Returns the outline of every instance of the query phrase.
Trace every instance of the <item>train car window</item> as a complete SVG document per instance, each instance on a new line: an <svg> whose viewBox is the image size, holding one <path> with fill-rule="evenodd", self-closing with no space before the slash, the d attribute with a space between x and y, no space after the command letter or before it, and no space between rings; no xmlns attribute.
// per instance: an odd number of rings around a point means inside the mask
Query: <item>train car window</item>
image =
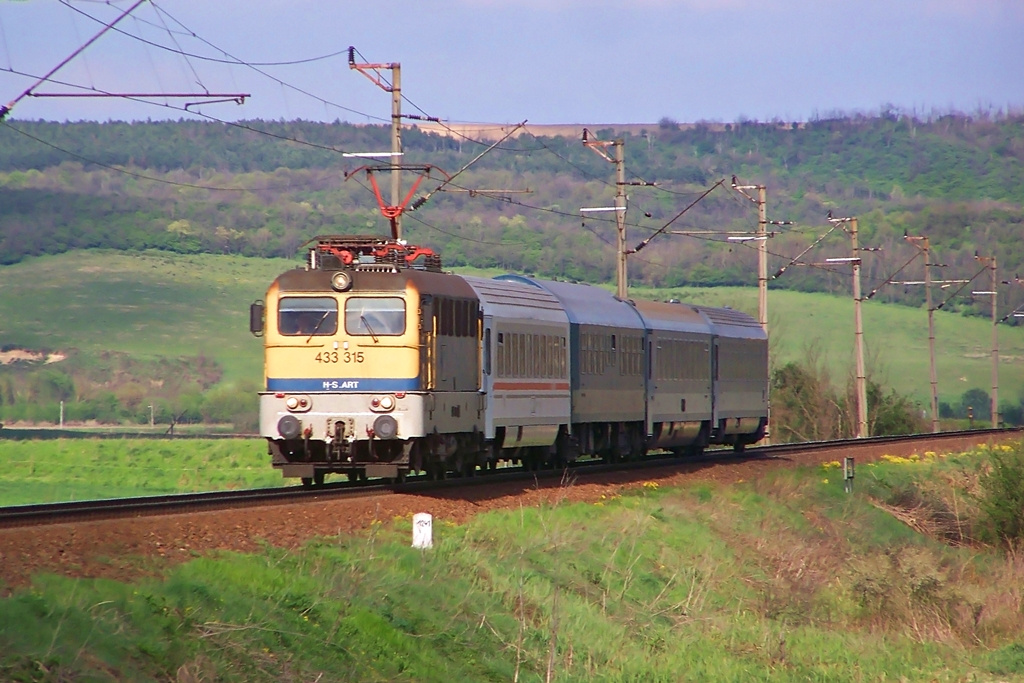
<svg viewBox="0 0 1024 683"><path fill-rule="evenodd" d="M320 336L336 335L338 328L338 303L333 297L282 297L278 304L278 328L280 333L285 335Z"/></svg>
<svg viewBox="0 0 1024 683"><path fill-rule="evenodd" d="M535 339L536 335L529 334L524 336L526 337L526 375L529 377L536 377L536 350Z"/></svg>
<svg viewBox="0 0 1024 683"><path fill-rule="evenodd" d="M634 337L632 347L633 361L631 370L631 374L635 376L641 376L643 371L643 357L644 359L643 348L644 343L642 337Z"/></svg>
<svg viewBox="0 0 1024 683"><path fill-rule="evenodd" d="M509 338L509 347L508 351L509 355L509 377L519 377L518 340L519 335L516 333L510 333Z"/></svg>
<svg viewBox="0 0 1024 683"><path fill-rule="evenodd" d="M534 349L536 357L535 362L536 377L546 377L545 364L546 357L545 340L545 335L537 334L534 337Z"/></svg>
<svg viewBox="0 0 1024 683"><path fill-rule="evenodd" d="M483 373L488 375L492 374L492 360L491 337L491 329L487 328L485 331L483 347L484 348Z"/></svg>
<svg viewBox="0 0 1024 683"><path fill-rule="evenodd" d="M555 342L555 337L551 335L545 335L545 376L551 378L555 377L554 366L554 361L556 353Z"/></svg>
<svg viewBox="0 0 1024 683"><path fill-rule="evenodd" d="M590 375L590 335L585 333L580 336L580 373L584 375Z"/></svg>
<svg viewBox="0 0 1024 683"><path fill-rule="evenodd" d="M548 379L551 375L550 370L550 359L551 355L550 350L550 335L539 335L540 351L540 376Z"/></svg>
<svg viewBox="0 0 1024 683"><path fill-rule="evenodd" d="M445 298L444 303L443 334L447 336L454 336L455 330L455 317L456 303L454 299Z"/></svg>
<svg viewBox="0 0 1024 683"><path fill-rule="evenodd" d="M585 336L586 344L584 354L585 368L584 372L587 374L593 374L595 366L594 360L593 335L588 332Z"/></svg>
<svg viewBox="0 0 1024 683"><path fill-rule="evenodd" d="M531 377L536 377L536 350L535 339L536 335L530 334L525 335L526 341L526 349L525 353L526 365L526 376Z"/></svg>
<svg viewBox="0 0 1024 683"><path fill-rule="evenodd" d="M515 377L520 377L520 347L521 337L518 333L514 333L511 335L510 360L510 376Z"/></svg>
<svg viewBox="0 0 1024 683"><path fill-rule="evenodd" d="M587 373L591 375L597 375L597 335L591 334L587 334Z"/></svg>
<svg viewBox="0 0 1024 683"><path fill-rule="evenodd" d="M359 336L394 336L404 334L406 328L405 301L398 297L350 297L345 304L345 329L348 334Z"/></svg>
<svg viewBox="0 0 1024 683"><path fill-rule="evenodd" d="M525 343L524 336L521 332L514 335L515 347L515 377L524 377L526 373L525 370Z"/></svg>
<svg viewBox="0 0 1024 683"><path fill-rule="evenodd" d="M497 360L498 376L507 377L509 372L508 365L508 355L505 343L505 333L499 332L497 336Z"/></svg>
<svg viewBox="0 0 1024 683"><path fill-rule="evenodd" d="M555 336L553 340L553 376L559 379L562 375L561 372L561 368L563 353L561 345L561 337Z"/></svg>

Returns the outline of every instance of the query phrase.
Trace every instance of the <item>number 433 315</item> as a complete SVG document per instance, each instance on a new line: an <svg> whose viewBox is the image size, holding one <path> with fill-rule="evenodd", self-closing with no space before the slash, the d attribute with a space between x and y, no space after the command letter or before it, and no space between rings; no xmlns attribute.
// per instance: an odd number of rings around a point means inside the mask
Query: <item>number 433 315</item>
<svg viewBox="0 0 1024 683"><path fill-rule="evenodd" d="M324 351L315 355L315 360L324 364L343 363L360 363L364 362L364 352L360 351L355 352L345 351Z"/></svg>

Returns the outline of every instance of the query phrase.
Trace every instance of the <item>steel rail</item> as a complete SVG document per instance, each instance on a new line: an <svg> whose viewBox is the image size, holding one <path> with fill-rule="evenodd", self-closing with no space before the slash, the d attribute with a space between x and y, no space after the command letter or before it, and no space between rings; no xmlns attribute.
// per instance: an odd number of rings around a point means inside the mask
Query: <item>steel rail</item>
<svg viewBox="0 0 1024 683"><path fill-rule="evenodd" d="M1024 434L1024 428L989 429L784 444L748 448L744 453L736 453L731 449L708 450L701 456L679 456L667 453L651 454L640 459L611 463L595 460L578 461L563 469L547 468L532 470L521 467L500 468L489 472L479 472L474 476L455 476L440 480L429 479L425 474L412 477L401 483L379 481L337 482L315 487L291 486L277 488L206 492L23 505L0 507L0 528L65 523L75 521L169 514L329 500L340 500L397 493L422 494L438 491L520 481L561 479L568 472L574 477L605 473L641 471L661 467L780 458L795 453L808 453L821 450L852 449L918 441L932 442L972 437L985 438L998 435Z"/></svg>

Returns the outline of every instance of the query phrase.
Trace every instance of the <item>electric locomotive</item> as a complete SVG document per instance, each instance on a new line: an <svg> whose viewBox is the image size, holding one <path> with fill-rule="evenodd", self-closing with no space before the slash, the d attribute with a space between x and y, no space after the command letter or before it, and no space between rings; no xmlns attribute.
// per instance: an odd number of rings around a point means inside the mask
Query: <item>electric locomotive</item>
<svg viewBox="0 0 1024 683"><path fill-rule="evenodd" d="M266 385L260 396L260 432L267 440L272 462L287 477L300 477L305 484L322 483L327 473L400 479L410 471L471 473L504 460L534 466L566 463L583 455L611 459L636 457L653 448L696 454L709 444L730 444L737 450L764 437L767 420L767 338L754 319L735 311L655 302L621 301L600 287L511 276L488 279L443 273L438 255L399 240L360 236L321 236L312 241L305 266L281 274L251 310L250 329L264 340Z"/></svg>
<svg viewBox="0 0 1024 683"><path fill-rule="evenodd" d="M269 288L265 301L252 305L250 329L264 338L266 390L260 393L260 432L267 438L272 462L287 477L301 477L304 483L321 483L328 471L360 476L396 477L422 466L420 446L436 453L459 448L459 440L448 435L479 432L482 406L479 390L478 326L478 298L464 280L441 273L440 259L429 250L410 247L398 241L366 237L316 237L306 267L282 273Z"/></svg>

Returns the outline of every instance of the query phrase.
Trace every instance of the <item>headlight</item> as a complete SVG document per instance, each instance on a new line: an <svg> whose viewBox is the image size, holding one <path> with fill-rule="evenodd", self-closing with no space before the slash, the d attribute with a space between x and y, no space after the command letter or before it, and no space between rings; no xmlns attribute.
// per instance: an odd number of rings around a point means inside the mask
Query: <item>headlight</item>
<svg viewBox="0 0 1024 683"><path fill-rule="evenodd" d="M351 288L353 283L351 274L345 271L338 271L333 274L331 278L332 287L337 291L342 292L346 291Z"/></svg>
<svg viewBox="0 0 1024 683"><path fill-rule="evenodd" d="M379 396L373 396L370 401L370 409L375 412L389 412L395 409L396 403L395 397L392 395L383 395Z"/></svg>
<svg viewBox="0 0 1024 683"><path fill-rule="evenodd" d="M396 437L398 430L398 425L396 419L389 415L381 415L374 420L373 427L374 436L379 439L392 439Z"/></svg>
<svg viewBox="0 0 1024 683"><path fill-rule="evenodd" d="M293 395L287 397L285 401L285 405L288 410L292 412L306 412L310 410L312 403L311 399L307 396L301 395Z"/></svg>
<svg viewBox="0 0 1024 683"><path fill-rule="evenodd" d="M286 415L281 417L278 423L278 430L282 437L286 439L295 439L301 434L301 424L297 418L291 415Z"/></svg>

